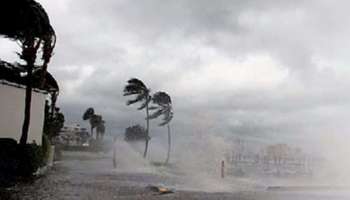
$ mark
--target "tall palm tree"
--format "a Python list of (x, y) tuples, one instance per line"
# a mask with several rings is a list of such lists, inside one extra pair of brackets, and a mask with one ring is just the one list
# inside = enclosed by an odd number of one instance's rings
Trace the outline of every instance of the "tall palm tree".
[(32, 81), (35, 68), (34, 64), (36, 60), (37, 53), (40, 47), (43, 49), (42, 57), (43, 63), (41, 67), (42, 71), (41, 79), (42, 83), (41, 86), (44, 86), (46, 72), (48, 64), (50, 61), (55, 44), (56, 38), (55, 33), (51, 25), (47, 14), (40, 4), (33, 0), (2, 0), (0, 4), (1, 8), (0, 17), (0, 34), (11, 39), (18, 41), (21, 45), (22, 51), (19, 55), (27, 64), (23, 67), (27, 73), (26, 77), (27, 81), (26, 82), (25, 105), (24, 118), (22, 130), (22, 134), (20, 140), (20, 144), (26, 144), (28, 136), (30, 121), (31, 102), (33, 85)]
[(105, 122), (106, 121), (102, 120), (102, 116), (101, 119), (101, 120), (98, 124), (96, 128), (96, 136), (97, 140), (103, 140), (103, 139), (105, 132)]
[[(99, 127), (104, 121), (102, 120), (102, 116), (100, 115), (95, 114), (94, 108), (91, 107), (87, 109), (83, 115), (83, 120), (89, 120), (90, 125), (91, 129), (91, 137), (93, 137), (93, 131), (94, 129)], [(96, 132), (96, 139), (98, 139), (98, 136)], [(100, 127), (99, 131), (100, 131), (102, 127)]]
[(140, 80), (136, 78), (133, 78), (129, 80), (128, 79), (127, 84), (124, 88), (124, 96), (135, 95), (136, 95), (135, 99), (129, 100), (127, 101), (127, 105), (130, 105), (138, 102), (142, 102), (141, 106), (137, 109), (140, 110), (145, 109), (146, 111), (146, 134), (144, 156), (145, 158), (147, 155), (148, 148), (149, 138), (150, 140), (149, 133), (149, 104), (152, 98), (151, 99), (150, 93), (150, 89), (146, 87), (146, 85)]
[(172, 103), (170, 96), (167, 93), (163, 92), (158, 92), (153, 95), (152, 99), (152, 103), (156, 105), (149, 108), (152, 110), (156, 110), (149, 116), (150, 119), (154, 119), (162, 115), (163, 115), (163, 117), (162, 121), (159, 125), (159, 126), (163, 126), (167, 125), (168, 133), (168, 148), (167, 155), (165, 163), (169, 163), (170, 156), (171, 142), (170, 123), (170, 122), (173, 118), (173, 114)]

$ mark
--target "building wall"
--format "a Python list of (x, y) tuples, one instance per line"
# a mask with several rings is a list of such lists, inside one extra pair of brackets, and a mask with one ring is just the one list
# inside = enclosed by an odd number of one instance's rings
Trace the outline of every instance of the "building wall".
[[(25, 93), (25, 89), (1, 84), (0, 81), (0, 138), (13, 138), (19, 142), (21, 135), (22, 126), (24, 117)], [(28, 139), (28, 143), (33, 143), (33, 141), (40, 145), (42, 141), (42, 136), (44, 120), (44, 111), (46, 95), (41, 93), (35, 92), (33, 91), (32, 95), (31, 118)]]

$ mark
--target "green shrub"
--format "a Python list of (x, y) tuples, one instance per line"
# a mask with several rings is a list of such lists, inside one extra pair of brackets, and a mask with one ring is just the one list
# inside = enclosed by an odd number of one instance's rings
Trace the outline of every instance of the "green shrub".
[(44, 135), (42, 143), (42, 146), (34, 144), (19, 145), (15, 140), (11, 139), (6, 139), (0, 138), (0, 185), (2, 185), (1, 183), (13, 177), (20, 176), (27, 177), (33, 175), (40, 167), (44, 166), (47, 160), (51, 150), (50, 145), (48, 138)]
[(47, 163), (51, 150), (51, 144), (47, 135), (43, 134), (42, 141), (42, 146), (43, 160), (42, 159), (43, 164)]
[(0, 172), (5, 171), (9, 173), (11, 173), (14, 171), (16, 171), (16, 165), (17, 165), (15, 157), (16, 159), (17, 155), (17, 143), (15, 140), (6, 138), (1, 138), (0, 141)]
[(11, 139), (4, 138), (0, 138), (0, 187), (3, 186), (10, 186), (14, 181), (14, 177), (15, 177), (18, 170), (18, 167), (19, 163), (17, 158), (16, 160), (17, 154), (17, 143), (15, 140)]
[(16, 141), (12, 139), (8, 139), (0, 138), (0, 186), (9, 186), (14, 183), (16, 177), (29, 177), (33, 175), (40, 167), (44, 166), (48, 158), (51, 149), (50, 144), (47, 137), (43, 137), (42, 146), (34, 144), (19, 145)]
[(30, 176), (35, 172), (36, 172), (38, 168), (44, 165), (44, 154), (43, 149), (39, 146), (35, 144), (27, 144), (23, 146), (19, 145), (18, 146), (17, 158), (19, 162), (19, 164), (18, 175), (23, 176)]

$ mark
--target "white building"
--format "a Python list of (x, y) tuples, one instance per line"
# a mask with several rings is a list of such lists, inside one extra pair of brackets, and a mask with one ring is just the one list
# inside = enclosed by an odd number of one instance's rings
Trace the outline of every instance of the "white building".
[[(0, 60), (0, 138), (11, 138), (19, 142), (21, 135), (24, 117), (25, 97), (25, 85), (24, 87), (25, 78), (21, 76), (19, 70), (14, 66)], [(37, 87), (38, 83), (37, 78), (34, 78), (31, 109), (30, 124), (28, 138), (28, 143), (35, 143), (41, 145), (42, 139), (45, 111), (45, 102), (49, 95), (54, 93), (57, 94), (58, 90), (58, 85), (51, 75), (47, 73), (45, 86), (43, 88)], [(33, 76), (38, 77), (40, 72), (36, 72)]]
[(74, 146), (88, 145), (90, 137), (90, 135), (86, 128), (82, 128), (79, 124), (70, 124), (72, 125), (67, 125), (62, 128), (59, 134), (58, 138), (59, 142), (65, 145)]

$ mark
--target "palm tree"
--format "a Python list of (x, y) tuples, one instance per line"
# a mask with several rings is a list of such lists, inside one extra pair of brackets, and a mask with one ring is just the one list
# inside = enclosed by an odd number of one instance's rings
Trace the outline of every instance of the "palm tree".
[(150, 93), (150, 89), (146, 87), (146, 85), (140, 80), (135, 78), (131, 78), (133, 79), (128, 80), (127, 84), (124, 88), (124, 96), (135, 95), (136, 95), (136, 99), (128, 100), (126, 105), (130, 105), (138, 102), (142, 102), (142, 105), (137, 109), (140, 110), (145, 109), (146, 111), (146, 134), (144, 156), (145, 158), (147, 155), (148, 148), (149, 138), (150, 140), (149, 133), (149, 104), (152, 98), (151, 99)]
[[(95, 114), (94, 108), (91, 107), (87, 109), (83, 115), (83, 120), (89, 120), (90, 125), (91, 129), (91, 137), (93, 137), (93, 130), (94, 128), (98, 128), (104, 121), (102, 120), (102, 116), (100, 115)], [(98, 139), (98, 135), (96, 133), (96, 139)], [(100, 126), (99, 131), (103, 129)], [(104, 130), (103, 131), (104, 133)]]
[(159, 124), (159, 126), (163, 126), (167, 125), (168, 133), (168, 146), (167, 157), (165, 163), (169, 163), (170, 155), (171, 141), (170, 126), (169, 122), (173, 119), (172, 102), (170, 97), (167, 93), (163, 92), (158, 92), (153, 95), (152, 100), (153, 104), (157, 105), (153, 107), (150, 107), (151, 110), (156, 110), (149, 117), (150, 119), (154, 119), (162, 115), (163, 115), (162, 123)]
[(0, 17), (0, 35), (3, 35), (8, 38), (18, 41), (21, 45), (23, 51), (18, 55), (27, 63), (23, 67), (27, 73), (26, 77), (27, 81), (26, 82), (25, 105), (24, 118), (21, 137), (20, 140), (20, 144), (24, 145), (27, 141), (30, 122), (30, 116), (32, 92), (33, 85), (32, 81), (35, 68), (34, 64), (36, 60), (37, 53), (40, 47), (43, 49), (42, 57), (43, 63), (41, 67), (42, 71), (41, 79), (42, 83), (41, 86), (44, 86), (46, 72), (48, 64), (50, 61), (55, 44), (56, 38), (55, 33), (51, 25), (47, 14), (40, 4), (33, 0), (2, 0), (0, 4), (1, 8)]
[(106, 121), (102, 120), (102, 116), (101, 119), (101, 121), (99, 123), (96, 128), (96, 136), (97, 140), (103, 140), (104, 135), (105, 131), (105, 122)]

